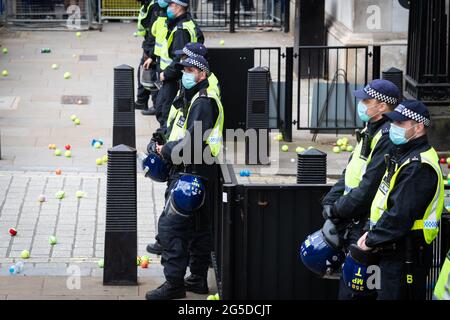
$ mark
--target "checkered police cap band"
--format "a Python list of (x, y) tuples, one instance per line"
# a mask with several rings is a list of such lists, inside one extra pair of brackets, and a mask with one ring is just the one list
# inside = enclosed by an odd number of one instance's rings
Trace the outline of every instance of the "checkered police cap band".
[(395, 109), (396, 112), (398, 112), (404, 116), (419, 123), (423, 123), (425, 126), (429, 127), (431, 124), (431, 120), (411, 110), (404, 106), (405, 105), (399, 104)]
[(369, 95), (373, 98), (386, 103), (394, 105), (395, 104), (397, 104), (398, 100), (398, 98), (385, 95), (381, 93), (370, 87), (370, 85), (367, 85), (363, 90)]
[(185, 47), (182, 49), (185, 54), (189, 57), (198, 56), (198, 54), (196, 54), (190, 50)]
[(172, 0), (169, 2), (172, 2), (184, 7), (187, 7), (188, 5), (188, 3), (182, 1), (176, 0)]
[(186, 62), (193, 65), (203, 71), (209, 72), (209, 70), (207, 66), (203, 64), (199, 61), (198, 61), (194, 59), (188, 58), (187, 57)]

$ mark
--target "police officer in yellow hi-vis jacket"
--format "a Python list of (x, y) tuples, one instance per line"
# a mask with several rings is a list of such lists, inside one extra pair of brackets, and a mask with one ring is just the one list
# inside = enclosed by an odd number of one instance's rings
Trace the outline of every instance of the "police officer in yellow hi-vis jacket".
[[(208, 61), (201, 56), (193, 56), (187, 58), (179, 63), (178, 67), (183, 69), (182, 84), (185, 90), (180, 90), (180, 95), (174, 103), (182, 105), (175, 111), (174, 118), (169, 121), (167, 140), (164, 145), (157, 144), (156, 150), (171, 165), (165, 207), (158, 223), (158, 239), (161, 243), (162, 253), (161, 262), (164, 268), (165, 282), (155, 290), (149, 291), (146, 295), (146, 300), (155, 300), (178, 299), (186, 296), (186, 291), (190, 291), (200, 294), (208, 293), (207, 275), (210, 262), (210, 256), (212, 247), (210, 210), (214, 194), (214, 188), (217, 178), (217, 163), (209, 161), (219, 155), (222, 148), (222, 136), (224, 116), (224, 110), (219, 96), (214, 88), (209, 86), (208, 77), (210, 73)], [(183, 198), (198, 198), (200, 193), (204, 195), (203, 201), (191, 206), (190, 199)], [(186, 182), (184, 177), (195, 177), (195, 184)], [(179, 206), (180, 197), (184, 199), (186, 206)], [(185, 279), (186, 270), (188, 266), (191, 274)], [(203, 190), (200, 185), (205, 185)]]
[[(362, 89), (354, 91), (353, 95), (360, 100), (357, 107), (359, 118), (368, 125), (358, 134), (358, 143), (350, 158), (342, 177), (332, 188), (322, 201), (324, 218), (329, 219), (344, 227), (341, 233), (346, 234), (343, 243), (346, 250), (350, 244), (355, 244), (364, 232), (363, 228), (369, 215), (371, 203), (377, 191), (378, 186), (385, 171), (384, 161), (385, 154), (390, 153), (393, 145), (389, 138), (389, 130), (390, 124), (387, 118), (383, 117), (383, 114), (392, 111), (398, 103), (400, 92), (396, 85), (387, 80), (375, 79)], [(356, 293), (349, 289), (341, 278), (339, 292), (339, 300), (360, 299), (374, 299), (375, 295), (371, 292), (367, 294)]]
[[(179, 81), (181, 78), (181, 72), (174, 67), (181, 58), (174, 53), (184, 48), (187, 43), (192, 42), (204, 43), (204, 36), (200, 29), (193, 19), (188, 11), (189, 5), (189, 0), (164, 0), (169, 3), (167, 10), (166, 30), (163, 30), (164, 36), (157, 36), (157, 42), (159, 54), (158, 60), (160, 72), (159, 77), (162, 84), (156, 99), (156, 116), (160, 126), (164, 126), (167, 119), (170, 108), (179, 88)], [(158, 43), (161, 37), (162, 44)]]
[(429, 111), (421, 101), (413, 100), (405, 100), (398, 105), (393, 112), (384, 115), (392, 121), (389, 136), (395, 147), (391, 156), (386, 158), (387, 168), (371, 205), (370, 218), (370, 230), (363, 235), (358, 241), (358, 248), (366, 252), (371, 251), (379, 255), (380, 280), (380, 288), (377, 288), (378, 299), (383, 300), (416, 299), (426, 299), (426, 280), (432, 261), (432, 243), (439, 231), (439, 225), (444, 203), (444, 185), (437, 152), (428, 144), (427, 129), (431, 123)]

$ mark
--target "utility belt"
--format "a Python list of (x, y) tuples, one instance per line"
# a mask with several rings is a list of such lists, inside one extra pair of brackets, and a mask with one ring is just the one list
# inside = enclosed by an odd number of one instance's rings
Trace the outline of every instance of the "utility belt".
[(403, 252), (407, 255), (413, 254), (418, 252), (421, 247), (423, 248), (427, 245), (423, 237), (423, 230), (410, 230), (406, 236), (399, 240), (388, 244), (377, 247), (376, 250), (382, 254), (384, 253), (386, 254), (396, 252)]

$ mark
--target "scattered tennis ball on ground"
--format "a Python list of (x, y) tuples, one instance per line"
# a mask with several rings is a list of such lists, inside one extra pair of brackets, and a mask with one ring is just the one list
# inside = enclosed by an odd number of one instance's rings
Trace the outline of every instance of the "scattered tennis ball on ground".
[(281, 148), (281, 149), (283, 152), (287, 152), (289, 149), (288, 145), (283, 145)]
[(295, 153), (301, 153), (305, 151), (305, 148), (298, 146), (300, 147), (297, 147), (295, 151), (297, 152)]
[(61, 156), (62, 152), (60, 149), (55, 149), (54, 153), (56, 157), (57, 156)]
[(50, 245), (54, 245), (57, 244), (57, 238), (54, 236), (50, 236), (49, 241)]
[(108, 161), (108, 156), (106, 155), (105, 154), (102, 158), (103, 165), (104, 163), (105, 165)]
[(76, 191), (76, 196), (77, 198), (81, 198), (85, 197), (85, 192), (80, 190), (78, 191)]
[(333, 152), (336, 153), (340, 153), (341, 152), (341, 148), (339, 146), (335, 146), (334, 148), (333, 146)]
[(58, 199), (63, 199), (65, 196), (65, 192), (63, 191), (58, 191), (57, 193), (56, 191), (55, 197)]
[(30, 256), (30, 252), (27, 250), (23, 250), (21, 253), (21, 258), (24, 259), (28, 259)]
[(447, 179), (450, 180), (450, 173), (448, 173)]
[(72, 114), (70, 117), (71, 120), (74, 121), (78, 118), (77, 117), (75, 114)]
[(348, 143), (348, 138), (345, 137), (341, 139), (343, 144), (347, 145)]
[(136, 265), (139, 266), (140, 266), (141, 262), (141, 260), (140, 256), (138, 256), (136, 261)]
[(94, 143), (94, 147), (97, 149), (99, 149), (103, 146), (102, 145), (101, 143), (97, 141), (97, 142)]
[(103, 268), (104, 266), (104, 259), (100, 259), (97, 263), (97, 264), (99, 268)]
[(70, 158), (72, 154), (70, 150), (65, 151), (65, 155), (64, 153), (65, 157)]
[(9, 230), (9, 234), (12, 236), (16, 236), (17, 234), (17, 230), (14, 228), (10, 228)]
[(217, 293), (214, 295), (215, 299), (216, 300), (220, 300), (220, 298), (219, 293)]
[(76, 125), (80, 125), (81, 122), (79, 118), (77, 118), (74, 120), (74, 124)]
[(8, 54), (9, 50), (8, 52), (8, 47), (7, 49), (6, 47), (2, 49), (3, 54)]
[(76, 32), (76, 37), (81, 37), (81, 32)]
[(352, 147), (354, 146), (349, 145), (346, 147), (346, 151), (348, 152), (352, 152), (354, 148)]
[(70, 79), (71, 77), (71, 73), (69, 72), (65, 72), (64, 75), (64, 79)]
[(343, 144), (342, 139), (338, 139), (336, 142), (337, 147), (338, 146), (342, 146)]
[(347, 147), (346, 145), (341, 145), (340, 147), (341, 151), (346, 151)]
[(59, 67), (59, 65), (57, 64), (52, 64), (51, 68), (54, 70), (57, 70)]
[(46, 196), (41, 194), (40, 196), (39, 194), (38, 201), (41, 202), (45, 202), (46, 200)]
[(98, 165), (102, 165), (103, 163), (102, 158), (97, 158), (96, 161), (97, 166)]
[(283, 139), (283, 135), (282, 134), (278, 134), (273, 138), (277, 141), (282, 141)]
[(215, 296), (213, 295), (209, 295), (207, 298), (207, 300), (215, 300)]
[(310, 150), (315, 148), (313, 146), (309, 146), (307, 149)]
[(6, 77), (10, 74), (9, 73), (7, 70), (3, 70), (2, 72), (2, 76), (5, 77)]
[(449, 156), (446, 160), (447, 164), (450, 164), (450, 158)]
[(219, 44), (223, 46), (225, 43), (225, 42), (222, 38), (219, 43), (221, 43)]

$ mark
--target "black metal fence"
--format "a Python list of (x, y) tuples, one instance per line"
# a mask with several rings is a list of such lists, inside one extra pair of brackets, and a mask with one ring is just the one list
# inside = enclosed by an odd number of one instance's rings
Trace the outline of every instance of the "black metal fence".
[(297, 71), (298, 78), (297, 89), (297, 118), (296, 122), (298, 130), (311, 130), (315, 133), (332, 130), (353, 129), (364, 126), (356, 114), (356, 99), (351, 95), (352, 91), (364, 87), (368, 80), (368, 64), (369, 50), (367, 46), (299, 46), (298, 51), (299, 61)]

